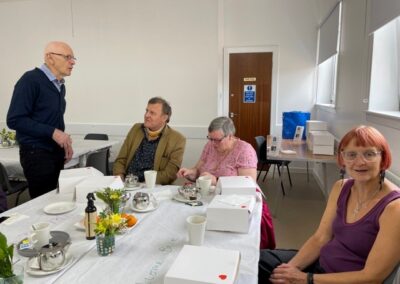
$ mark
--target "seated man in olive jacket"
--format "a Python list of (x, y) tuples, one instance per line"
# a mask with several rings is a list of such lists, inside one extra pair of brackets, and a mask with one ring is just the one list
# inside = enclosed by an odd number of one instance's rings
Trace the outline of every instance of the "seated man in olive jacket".
[(170, 184), (176, 179), (176, 175), (181, 165), (183, 157), (186, 140), (184, 136), (167, 125), (172, 112), (169, 103), (160, 97), (154, 97), (149, 100), (144, 117), (144, 123), (136, 123), (130, 130), (114, 163), (113, 170), (113, 175), (120, 175), (123, 180), (126, 174), (133, 174), (138, 176), (140, 182), (144, 182), (144, 171), (149, 170), (157, 170), (157, 175), (156, 184)]

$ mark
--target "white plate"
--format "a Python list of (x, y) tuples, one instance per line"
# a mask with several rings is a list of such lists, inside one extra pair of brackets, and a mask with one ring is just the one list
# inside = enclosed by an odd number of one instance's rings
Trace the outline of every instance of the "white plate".
[(134, 191), (140, 189), (144, 187), (144, 184), (140, 184), (136, 186), (126, 186), (125, 184), (125, 190), (128, 191)]
[(16, 145), (7, 146), (3, 146), (1, 143), (0, 145), (0, 149), (5, 149), (14, 148), (15, 146)]
[(173, 199), (177, 201), (185, 203), (187, 202), (196, 201), (201, 199), (201, 194), (199, 193), (197, 194), (197, 198), (195, 199), (189, 200), (185, 198), (181, 195), (178, 192), (177, 194), (173, 196)]
[(146, 209), (139, 209), (134, 207), (132, 201), (131, 203), (131, 207), (132, 211), (140, 213), (143, 213), (153, 211), (157, 209), (159, 205), (157, 201), (155, 200), (153, 200), (148, 206)]
[(25, 270), (27, 274), (34, 276), (45, 276), (56, 273), (68, 267), (73, 263), (74, 259), (74, 257), (68, 254), (67, 253), (66, 258), (66, 259), (63, 265), (63, 266), (51, 271), (47, 271), (39, 270), (38, 268), (39, 266), (37, 257), (31, 258), (26, 262)]
[(43, 208), (45, 209), (43, 209), (46, 214), (54, 215), (66, 213), (71, 211), (75, 209), (76, 208), (76, 204), (73, 202), (58, 202), (47, 205)]

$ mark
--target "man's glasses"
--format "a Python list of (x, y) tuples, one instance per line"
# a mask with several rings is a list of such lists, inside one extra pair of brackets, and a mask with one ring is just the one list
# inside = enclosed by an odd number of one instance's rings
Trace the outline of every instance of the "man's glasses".
[(377, 157), (381, 155), (381, 152), (379, 151), (368, 150), (363, 152), (349, 151), (342, 151), (341, 154), (344, 160), (347, 161), (352, 161), (356, 160), (357, 156), (360, 155), (362, 156), (364, 160), (370, 162), (375, 161)]
[(76, 61), (77, 60), (74, 56), (70, 55), (66, 55), (58, 53), (50, 52), (50, 54), (57, 55), (63, 57), (66, 61), (70, 61), (72, 60)]
[(218, 139), (212, 138), (209, 136), (207, 136), (207, 139), (212, 142), (219, 143), (223, 140), (226, 136), (221, 137), (223, 138)]

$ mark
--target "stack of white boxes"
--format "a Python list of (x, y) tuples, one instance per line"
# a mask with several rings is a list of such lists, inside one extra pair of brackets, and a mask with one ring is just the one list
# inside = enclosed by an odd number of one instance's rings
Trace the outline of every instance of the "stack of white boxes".
[(307, 134), (307, 144), (308, 148), (313, 154), (328, 155), (334, 155), (334, 137), (331, 133), (327, 131), (327, 123), (324, 121), (310, 120), (306, 122)]
[(221, 195), (216, 195), (207, 207), (207, 230), (228, 231), (242, 233), (247, 233), (249, 229), (251, 221), (251, 215), (254, 209), (256, 202), (256, 191), (257, 185), (251, 177), (247, 176), (230, 176), (228, 177), (220, 177), (218, 181), (217, 188), (221, 191)]

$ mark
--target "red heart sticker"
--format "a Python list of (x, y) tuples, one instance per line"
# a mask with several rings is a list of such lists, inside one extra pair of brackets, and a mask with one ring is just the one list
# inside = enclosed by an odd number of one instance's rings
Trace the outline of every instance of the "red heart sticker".
[(223, 274), (220, 274), (218, 277), (222, 280), (226, 280), (227, 279), (227, 275)]

